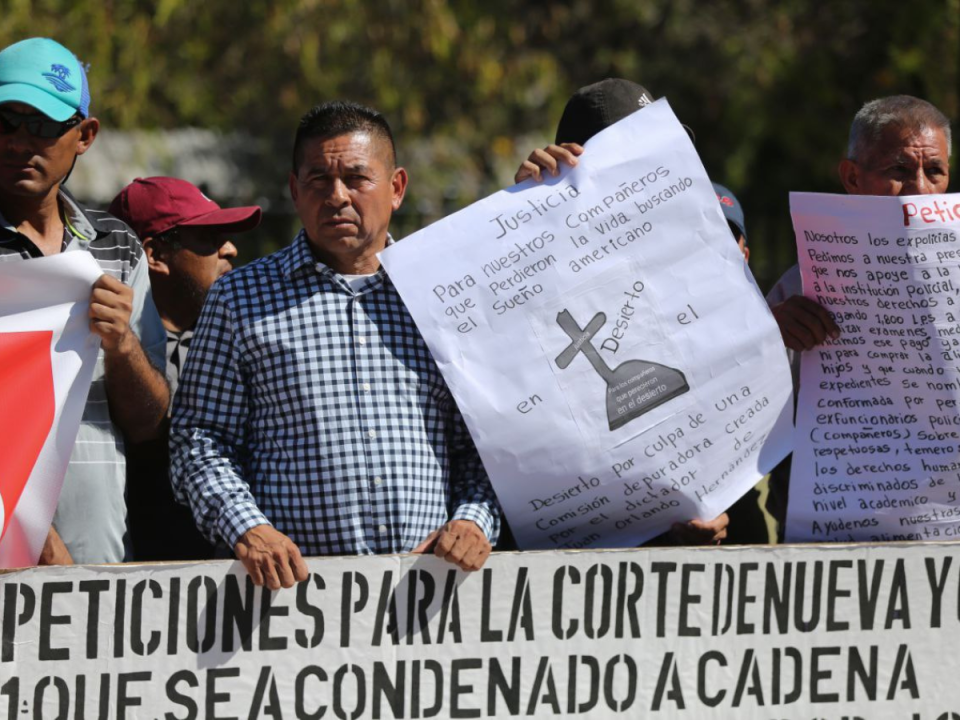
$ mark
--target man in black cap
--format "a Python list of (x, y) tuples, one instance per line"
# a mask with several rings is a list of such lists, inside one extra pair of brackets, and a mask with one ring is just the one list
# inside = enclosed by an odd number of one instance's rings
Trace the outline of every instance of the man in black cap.
[[(597, 133), (636, 111), (654, 102), (652, 94), (643, 86), (628, 80), (616, 78), (609, 78), (581, 88), (568, 101), (557, 127), (555, 143), (542, 149), (537, 149), (522, 163), (515, 176), (515, 182), (519, 183), (531, 177), (539, 181), (544, 170), (555, 176), (559, 173), (560, 163), (575, 166), (577, 157), (583, 152), (583, 145)], [(693, 134), (689, 127), (684, 126), (692, 138)]]
[[(578, 90), (569, 100), (558, 125), (555, 144), (533, 151), (521, 165), (515, 176), (516, 183), (532, 178), (542, 181), (544, 170), (554, 176), (559, 174), (561, 163), (574, 166), (578, 163), (577, 159), (584, 151), (583, 145), (594, 135), (616, 122), (652, 103), (655, 99), (646, 88), (632, 81), (616, 78), (608, 78)], [(650, 544), (716, 544), (727, 537), (729, 520), (726, 512), (714, 519), (707, 521), (697, 519), (686, 523), (676, 523), (671, 531)], [(688, 127), (684, 126), (692, 139), (694, 134)]]

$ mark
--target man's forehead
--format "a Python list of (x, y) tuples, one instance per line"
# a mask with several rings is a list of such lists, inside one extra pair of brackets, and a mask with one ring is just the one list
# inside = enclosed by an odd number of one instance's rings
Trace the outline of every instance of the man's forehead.
[(389, 148), (384, 140), (366, 131), (358, 131), (325, 138), (315, 138), (307, 141), (304, 145), (303, 153), (304, 161), (313, 166), (368, 166), (378, 163), (382, 164), (389, 153)]
[(942, 129), (928, 126), (918, 129), (895, 127), (888, 127), (882, 134), (875, 146), (874, 153), (875, 157), (915, 157), (921, 152), (926, 160), (942, 156), (946, 157), (948, 150), (946, 136)]

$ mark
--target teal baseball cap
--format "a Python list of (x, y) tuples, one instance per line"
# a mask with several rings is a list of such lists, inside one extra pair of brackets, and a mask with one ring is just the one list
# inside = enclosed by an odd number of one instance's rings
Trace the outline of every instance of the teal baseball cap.
[(0, 104), (10, 102), (20, 102), (31, 106), (55, 121), (64, 122), (78, 112), (84, 117), (89, 117), (90, 96), (85, 68), (72, 52), (54, 40), (47, 38), (32, 38), (15, 43), (0, 51)]

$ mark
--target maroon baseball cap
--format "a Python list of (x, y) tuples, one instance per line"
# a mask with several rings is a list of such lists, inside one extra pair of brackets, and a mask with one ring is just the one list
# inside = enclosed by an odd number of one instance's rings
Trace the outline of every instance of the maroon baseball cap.
[(222, 208), (203, 194), (199, 188), (184, 180), (168, 177), (152, 177), (148, 178), (138, 178), (121, 190), (109, 206), (108, 212), (127, 223), (141, 238), (154, 237), (177, 226), (206, 227), (225, 233), (246, 232), (258, 226), (261, 222), (262, 210), (257, 206)]

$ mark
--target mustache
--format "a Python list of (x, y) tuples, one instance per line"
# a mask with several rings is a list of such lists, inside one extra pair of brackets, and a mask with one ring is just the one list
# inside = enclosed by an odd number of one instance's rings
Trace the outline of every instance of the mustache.
[(355, 213), (338, 211), (338, 212), (328, 215), (324, 221), (328, 222), (336, 220), (341, 221), (345, 221), (359, 223), (359, 218)]

